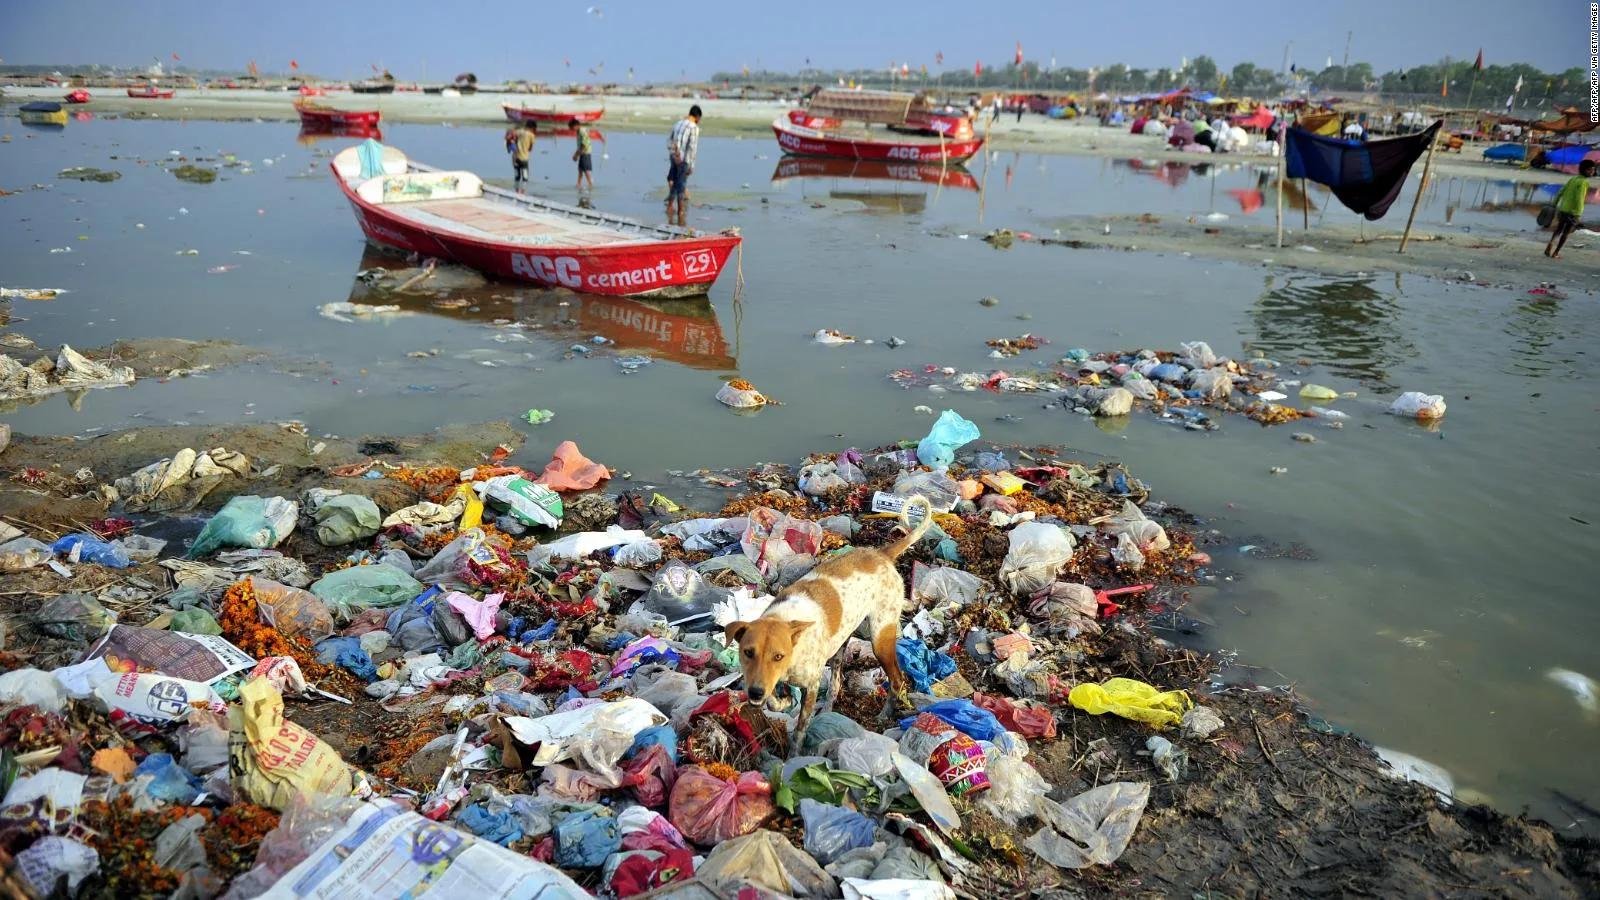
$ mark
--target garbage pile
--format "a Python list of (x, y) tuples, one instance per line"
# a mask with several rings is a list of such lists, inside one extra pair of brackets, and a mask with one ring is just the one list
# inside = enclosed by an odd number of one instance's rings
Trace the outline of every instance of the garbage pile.
[(129, 367), (114, 367), (88, 359), (64, 343), (55, 359), (42, 357), (27, 366), (8, 355), (0, 354), (0, 400), (9, 400), (40, 397), (62, 391), (72, 391), (130, 385), (136, 380), (134, 370)]
[[(0, 848), (33, 893), (320, 897), (473, 892), (490, 896), (729, 896), (743, 888), (791, 897), (952, 898), (998, 866), (1052, 867), (1062, 873), (1115, 863), (1137, 831), (1155, 778), (1181, 779), (1189, 745), (1224, 727), (1221, 718), (1182, 691), (1078, 667), (1092, 641), (1133, 632), (1125, 609), (1208, 562), (1189, 537), (1148, 517), (1148, 489), (1117, 466), (964, 448), (980, 436), (974, 424), (947, 409), (924, 439), (888, 448), (812, 455), (795, 471), (763, 466), (716, 515), (692, 514), (660, 494), (602, 492), (613, 473), (564, 442), (541, 471), (493, 461), (470, 469), (370, 464), (327, 470), (326, 484), (296, 497), (235, 495), (206, 522), (180, 559), (125, 517), (49, 542), (15, 533), (0, 548), (0, 568), (16, 573), (47, 565), (125, 571), (118, 586), (45, 597), (8, 623), (0, 685)], [(740, 680), (745, 660), (733, 635), (789, 591), (821, 596), (811, 573), (823, 562), (888, 544), (914, 528), (922, 533), (898, 561), (906, 598), (892, 652), (908, 691), (894, 692), (868, 641), (851, 637), (822, 678), (821, 705), (798, 734), (796, 685), (782, 682), (758, 703)], [(1110, 714), (1147, 728), (1151, 763), (1143, 779), (1120, 777), (1067, 796), (1033, 762), (1080, 717)], [(158, 461), (117, 483), (128, 509), (191, 505), (204, 480), (237, 477), (250, 463), (222, 449)], [(404, 489), (405, 505), (382, 504), (352, 487), (378, 478)]]

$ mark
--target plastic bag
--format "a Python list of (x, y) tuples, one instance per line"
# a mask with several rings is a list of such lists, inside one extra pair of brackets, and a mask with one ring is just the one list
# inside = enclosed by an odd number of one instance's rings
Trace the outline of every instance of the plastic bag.
[(494, 635), (496, 628), (496, 618), (504, 598), (504, 594), (490, 594), (479, 600), (464, 594), (453, 592), (444, 597), (444, 602), (452, 609), (459, 613), (471, 629), (474, 637), (481, 641)]
[(48, 712), (60, 712), (66, 708), (67, 696), (52, 673), (34, 668), (23, 668), (0, 674), (0, 706), (25, 705), (34, 706)]
[(195, 705), (203, 705), (215, 712), (223, 712), (227, 707), (226, 702), (206, 684), (153, 673), (128, 673), (98, 682), (93, 693), (116, 718), (128, 718), (161, 726), (184, 719)]
[(718, 845), (696, 872), (696, 879), (723, 888), (719, 895), (732, 896), (747, 885), (782, 896), (811, 900), (836, 897), (838, 892), (837, 884), (810, 855), (795, 847), (782, 835), (765, 829)]
[[(922, 708), (917, 715), (931, 715), (937, 717), (968, 736), (978, 740), (992, 741), (1006, 730), (992, 712), (964, 699), (939, 700)], [(900, 720), (901, 728), (907, 728), (918, 716), (913, 716)]]
[(193, 607), (175, 612), (169, 625), (173, 631), (191, 634), (218, 635), (222, 633), (220, 626), (210, 612), (200, 607)]
[(1039, 798), (1037, 809), (1047, 824), (1023, 844), (1047, 862), (1062, 868), (1079, 869), (1094, 865), (1108, 865), (1116, 861), (1125, 850), (1138, 825), (1149, 796), (1149, 784), (1117, 782), (1097, 787), (1060, 804), (1043, 797)]
[(0, 545), (0, 573), (13, 573), (23, 571), (45, 563), (54, 557), (50, 544), (28, 537), (19, 537)]
[(239, 686), (240, 702), (229, 707), (230, 759), (235, 785), (250, 801), (281, 811), (296, 797), (308, 798), (324, 794), (349, 795), (364, 786), (364, 777), (344, 763), (339, 754), (315, 735), (284, 717), (282, 695), (267, 679), (252, 679)]
[(770, 401), (746, 381), (736, 379), (722, 385), (716, 393), (715, 399), (728, 407), (738, 409), (753, 409), (762, 407)]
[(448, 544), (437, 552), (433, 558), (414, 572), (415, 578), (423, 583), (441, 585), (449, 588), (465, 590), (473, 588), (486, 572), (505, 573), (511, 570), (501, 555), (500, 544), (492, 543), (487, 535), (479, 528), (463, 530)]
[(1072, 688), (1068, 699), (1072, 706), (1095, 715), (1111, 713), (1160, 728), (1165, 728), (1180, 722), (1182, 713), (1193, 705), (1184, 691), (1163, 692), (1146, 683), (1133, 679), (1116, 677), (1107, 680), (1103, 684), (1081, 683)]
[(879, 778), (894, 771), (893, 755), (897, 749), (896, 741), (881, 734), (869, 732), (857, 737), (840, 740), (833, 749), (831, 755), (841, 769), (862, 773), (873, 778)]
[(117, 543), (102, 541), (92, 535), (83, 533), (76, 533), (63, 536), (50, 545), (51, 553), (65, 557), (68, 562), (92, 563), (112, 568), (126, 568), (132, 564), (126, 550)]
[(867, 732), (859, 723), (837, 712), (828, 711), (813, 716), (808, 725), (807, 730), (801, 739), (799, 749), (801, 755), (825, 755), (839, 741), (849, 738), (861, 736)]
[(896, 659), (912, 690), (921, 693), (927, 693), (931, 690), (933, 682), (941, 680), (955, 673), (957, 669), (955, 661), (949, 655), (931, 648), (921, 639), (902, 635), (896, 642)]
[(1421, 392), (1406, 392), (1395, 400), (1389, 410), (1390, 414), (1422, 420), (1435, 420), (1443, 417), (1448, 409), (1443, 396), (1426, 394)]
[(1159, 391), (1153, 382), (1136, 371), (1130, 370), (1122, 376), (1120, 383), (1135, 399), (1147, 401), (1155, 400), (1159, 395)]
[(1052, 787), (1022, 753), (1001, 751), (990, 757), (987, 768), (991, 789), (980, 797), (977, 802), (982, 809), (1014, 828), (1020, 821), (1033, 813), (1038, 799), (1046, 797)]
[(949, 409), (943, 411), (930, 430), (929, 434), (920, 441), (916, 451), (919, 462), (934, 469), (946, 469), (953, 463), (956, 450), (981, 436), (978, 426)]
[(1206, 369), (1219, 365), (1220, 360), (1206, 342), (1201, 341), (1183, 342), (1180, 345), (1184, 355), (1178, 359), (1191, 368)]
[(923, 765), (897, 752), (894, 756), (896, 770), (910, 789), (912, 794), (929, 818), (939, 829), (948, 833), (958, 830), (961, 826), (959, 815), (950, 800), (942, 783)]
[(324, 502), (316, 508), (313, 517), (316, 524), (314, 532), (318, 541), (325, 546), (339, 546), (370, 538), (379, 531), (382, 519), (378, 506), (368, 497), (352, 494), (342, 494)]
[(577, 491), (591, 489), (612, 476), (609, 469), (585, 457), (573, 441), (568, 440), (559, 444), (552, 454), (552, 458), (536, 481), (556, 491)]
[(276, 546), (293, 531), (299, 514), (299, 504), (280, 497), (263, 498), (255, 495), (242, 495), (233, 498), (209, 520), (196, 538), (187, 555), (188, 559), (197, 559), (225, 546), (261, 549)]
[(614, 765), (631, 746), (636, 735), (647, 728), (665, 723), (666, 719), (654, 706), (637, 698), (625, 698), (620, 700), (593, 704), (536, 718), (509, 716), (503, 720), (519, 743), (540, 746), (528, 764), (543, 766), (575, 758), (591, 771), (603, 774), (614, 773)]
[(957, 895), (951, 887), (941, 880), (929, 879), (887, 878), (875, 874), (870, 878), (845, 878), (840, 883), (844, 900), (956, 900)]
[(820, 551), (822, 539), (822, 527), (814, 522), (795, 518), (768, 508), (763, 507), (750, 511), (748, 518), (748, 524), (740, 543), (742, 549), (763, 574), (770, 575), (775, 564), (788, 557), (798, 554), (815, 556)]
[(622, 838), (617, 826), (616, 818), (590, 810), (584, 810), (567, 815), (554, 826), (554, 863), (565, 868), (590, 868), (599, 866), (613, 853), (620, 849)]
[(119, 546), (132, 562), (139, 563), (154, 561), (167, 545), (168, 541), (143, 535), (129, 534), (112, 542), (114, 546)]
[(347, 620), (362, 610), (396, 606), (414, 598), (425, 590), (422, 583), (403, 572), (386, 565), (352, 566), (332, 572), (312, 584), (310, 592), (326, 602), (338, 618)]
[(29, 618), (32, 625), (50, 635), (78, 642), (87, 642), (101, 635), (116, 625), (117, 619), (116, 614), (108, 610), (91, 595), (73, 592), (53, 597), (39, 605)]
[(1170, 539), (1161, 525), (1148, 519), (1140, 508), (1130, 500), (1124, 500), (1121, 510), (1116, 514), (1090, 520), (1091, 524), (1097, 524), (1105, 534), (1112, 535), (1127, 534), (1142, 551), (1158, 551), (1170, 549), (1171, 544)]
[(1204, 400), (1225, 400), (1231, 395), (1233, 388), (1232, 379), (1226, 369), (1218, 368), (1195, 370), (1190, 377), (1190, 388), (1199, 392)]
[(804, 849), (825, 866), (847, 851), (872, 845), (876, 829), (875, 822), (860, 813), (837, 806), (820, 803), (811, 799), (802, 799), (799, 806), (804, 825)]
[(84, 880), (97, 872), (100, 867), (99, 855), (93, 848), (71, 838), (54, 835), (45, 835), (14, 856), (15, 871), (33, 891), (33, 896), (44, 897), (57, 896), (56, 888), (64, 877), (66, 887), (65, 896), (73, 897)]
[(552, 486), (542, 485), (515, 475), (505, 475), (479, 482), (474, 488), (485, 504), (497, 509), (502, 509), (523, 525), (558, 528), (564, 515), (564, 504)]
[(657, 571), (652, 587), (640, 600), (638, 608), (646, 612), (663, 617), (670, 623), (698, 623), (690, 626), (694, 630), (708, 630), (713, 628), (711, 614), (714, 605), (731, 601), (732, 593), (726, 589), (709, 584), (699, 573), (680, 560), (673, 560)]
[(849, 488), (849, 483), (839, 474), (838, 467), (832, 462), (819, 462), (802, 467), (799, 474), (797, 484), (800, 490), (809, 496), (822, 497), (831, 491)]
[(1103, 417), (1113, 417), (1126, 415), (1131, 412), (1135, 396), (1133, 392), (1123, 387), (1113, 387), (1097, 390), (1093, 397), (1095, 415)]
[(333, 613), (322, 599), (309, 591), (261, 578), (252, 578), (251, 583), (256, 596), (258, 613), (263, 621), (288, 637), (302, 637), (314, 643), (334, 632)]
[(977, 692), (972, 697), (972, 703), (979, 708), (989, 711), (1006, 731), (1022, 735), (1023, 737), (1053, 739), (1057, 733), (1057, 724), (1050, 708), (1042, 704), (1016, 700)]
[(530, 565), (542, 567), (553, 560), (578, 560), (598, 551), (651, 540), (649, 535), (643, 530), (628, 530), (612, 525), (604, 531), (583, 532), (567, 535), (557, 540), (541, 544), (528, 551), (528, 558)]
[(1324, 386), (1308, 383), (1301, 388), (1298, 395), (1304, 399), (1320, 401), (1333, 400), (1339, 397), (1339, 392)]
[(713, 846), (753, 831), (773, 812), (771, 786), (758, 772), (745, 772), (732, 781), (724, 781), (700, 767), (691, 765), (680, 769), (670, 797), (670, 820), (688, 840), (700, 845)]
[(638, 569), (646, 568), (660, 561), (664, 555), (660, 543), (652, 539), (645, 539), (617, 547), (612, 554), (613, 561), (619, 566)]
[(676, 779), (676, 766), (664, 744), (653, 744), (624, 764), (623, 786), (630, 787), (639, 803), (647, 807), (656, 808), (666, 803)]
[(921, 495), (927, 500), (934, 512), (949, 512), (961, 498), (960, 486), (942, 470), (932, 472), (905, 472), (898, 476), (892, 490), (893, 495), (904, 496)]
[(914, 601), (925, 601), (934, 605), (949, 602), (964, 606), (977, 601), (985, 582), (979, 577), (956, 567), (928, 566), (918, 563), (913, 566), (911, 594)]
[(1039, 591), (1053, 582), (1073, 556), (1075, 542), (1071, 533), (1055, 525), (1041, 522), (1024, 522), (1009, 532), (1009, 548), (1000, 570), (1000, 579), (1016, 595), (1027, 595)]

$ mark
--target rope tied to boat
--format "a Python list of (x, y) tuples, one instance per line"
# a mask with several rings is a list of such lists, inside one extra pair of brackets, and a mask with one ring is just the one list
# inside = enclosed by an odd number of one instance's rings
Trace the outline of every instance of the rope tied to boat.
[[(735, 247), (736, 263), (736, 274), (735, 278), (733, 299), (736, 305), (741, 301), (745, 281), (742, 269), (742, 241)], [(741, 232), (738, 226), (731, 226), (724, 229), (719, 233), (729, 236), (739, 237)]]

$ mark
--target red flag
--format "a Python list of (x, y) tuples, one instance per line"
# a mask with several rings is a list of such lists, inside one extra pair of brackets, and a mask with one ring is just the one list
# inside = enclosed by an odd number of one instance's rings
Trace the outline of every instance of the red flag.
[(292, 70), (296, 70), (299, 68), (297, 60), (290, 60), (289, 65)]
[(1021, 44), (1019, 40), (1016, 44), (1015, 53), (1015, 61), (1016, 65), (1021, 66), (1024, 58)]
[(936, 64), (942, 65), (944, 61), (942, 51), (938, 51), (940, 52), (936, 52)]
[[(175, 61), (181, 61), (179, 55), (175, 52), (171, 53), (171, 58)], [(1480, 55), (1481, 57), (1481, 52)]]
[(1440, 97), (1448, 97), (1448, 77), (1442, 82), (1441, 86), (1441, 90)]
[(981, 77), (983, 70), (983, 65), (980, 61), (976, 61), (974, 67), (974, 73), (975, 77)]
[(1481, 47), (1478, 52), (1474, 66), (1475, 69), (1481, 71), (1484, 67), (1483, 51)]

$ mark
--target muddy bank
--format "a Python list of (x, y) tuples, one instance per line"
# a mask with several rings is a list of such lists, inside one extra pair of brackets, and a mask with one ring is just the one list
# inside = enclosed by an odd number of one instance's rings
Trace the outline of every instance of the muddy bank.
[[(972, 688), (1040, 700), (1052, 723), (1042, 732), (1036, 716), (1028, 727), (1029, 763), (1050, 786), (1049, 797), (1064, 802), (1098, 786), (1125, 782), (1148, 785), (1149, 797), (1128, 847), (1114, 863), (1070, 871), (1043, 866), (1022, 843), (1040, 824), (1005, 825), (975, 793), (951, 798), (965, 824), (950, 837), (960, 859), (945, 862), (963, 896), (1054, 887), (1091, 896), (1371, 893), (1380, 895), (1578, 897), (1600, 891), (1600, 851), (1591, 843), (1557, 838), (1546, 825), (1440, 797), (1433, 789), (1394, 777), (1366, 744), (1325, 724), (1283, 691), (1222, 685), (1213, 663), (1152, 636), (1152, 617), (1181, 618), (1188, 584), (1208, 570), (1207, 550), (1225, 543), (1190, 514), (1145, 500), (1132, 480), (1133, 494), (1170, 536), (1170, 549), (1152, 550), (1137, 580), (1092, 541), (1069, 564), (1073, 578), (1104, 588), (1148, 578), (1155, 588), (1065, 629), (1013, 599), (946, 614), (951, 628), (976, 629), (990, 639), (954, 643), (955, 674)], [(327, 487), (371, 497), (384, 516), (438, 494), (438, 479), (369, 474), (523, 462), (515, 429), (504, 423), (455, 426), (409, 437), (319, 437), (291, 424), (144, 429), (83, 440), (19, 437), (0, 456), (0, 516), (31, 534), (50, 538), (118, 510), (95, 491), (178, 449), (224, 446), (249, 456), (249, 475), (225, 479), (183, 514), (130, 513), (137, 531), (170, 539), (173, 554), (227, 498), (243, 493), (297, 497), (310, 488)], [(341, 689), (355, 697), (354, 707), (315, 698), (290, 702), (288, 718), (313, 730), (348, 761), (426, 794), (438, 780), (444, 760), (415, 753), (428, 739), (448, 734), (456, 723), (429, 705), (387, 709), (344, 678)], [(1080, 524), (1119, 504), (1118, 470), (1080, 461), (1105, 479), (1096, 486), (1045, 449), (1005, 454), (1042, 475), (1010, 503), (987, 503), (988, 514), (943, 520), (942, 526), (966, 560), (958, 567), (989, 580), (1004, 570), (1008, 533), (997, 523), (1021, 510)], [(863, 461), (864, 484), (810, 502), (800, 493), (793, 466), (769, 465), (735, 473), (694, 473), (651, 488), (714, 515), (742, 515), (765, 505), (807, 520), (848, 510), (861, 517), (855, 544), (872, 547), (888, 540), (891, 523), (867, 518), (860, 501), (891, 485), (899, 466)], [(168, 573), (148, 562), (119, 572), (77, 563), (70, 579), (44, 571), (0, 576), (0, 611), (15, 624), (44, 600), (76, 587), (101, 594), (127, 624), (161, 623)], [(1186, 693), (1221, 723), (1213, 729), (1156, 729), (1115, 715), (1089, 715), (1066, 700), (1070, 688), (1120, 677)], [(81, 647), (13, 626), (4, 666), (48, 667), (73, 661)], [(872, 730), (884, 729), (881, 696), (850, 677), (834, 708)], [(342, 566), (344, 554), (297, 530), (278, 549), (321, 573)], [(617, 520), (617, 506), (569, 495), (567, 533), (598, 529)], [(1030, 648), (1037, 665), (1008, 687), (996, 665), (1000, 635)], [(530, 792), (535, 775), (513, 767), (477, 778), (510, 793)], [(555, 638), (597, 646), (584, 614), (573, 613)], [(945, 552), (925, 544), (909, 551), (898, 566), (907, 578)], [(800, 817), (775, 811), (764, 826), (801, 842)], [(1181, 757), (1157, 762), (1146, 747), (1158, 732), (1171, 738)], [(488, 688), (482, 671), (453, 684), (448, 693), (473, 696)], [(577, 565), (571, 584), (582, 586), (606, 563), (602, 555)], [(673, 559), (701, 560), (668, 540), (664, 549)], [(971, 455), (957, 458), (955, 474), (976, 474)], [(603, 488), (609, 494), (631, 486), (621, 475)], [(875, 667), (868, 661), (845, 669), (869, 676)]]

